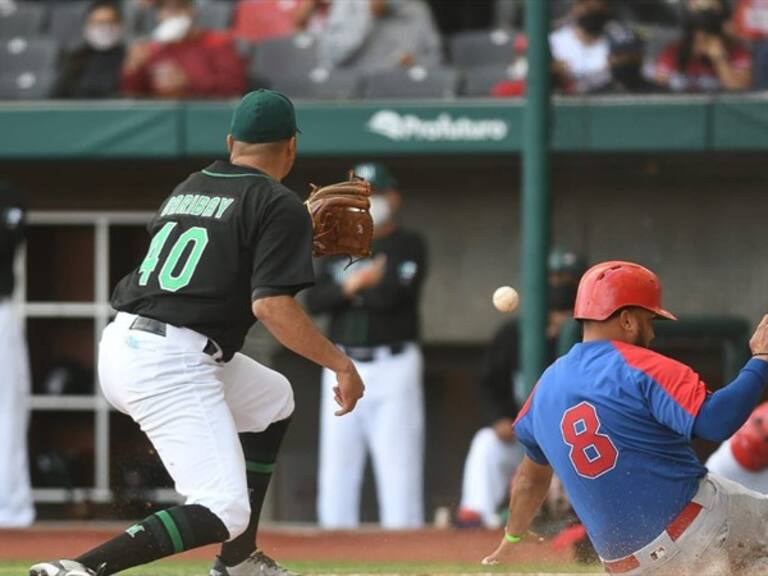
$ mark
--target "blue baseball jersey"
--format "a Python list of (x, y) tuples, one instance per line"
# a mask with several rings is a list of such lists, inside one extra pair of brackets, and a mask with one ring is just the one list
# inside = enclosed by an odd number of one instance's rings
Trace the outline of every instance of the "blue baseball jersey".
[(575, 511), (587, 530), (598, 553), (605, 559), (621, 558), (641, 548), (657, 537), (691, 500), (707, 470), (699, 461), (690, 444), (695, 419), (708, 393), (705, 385), (691, 368), (647, 349), (615, 341), (592, 341), (578, 344), (547, 369), (518, 416), (515, 427), (518, 438), (533, 462), (550, 465), (561, 481)]

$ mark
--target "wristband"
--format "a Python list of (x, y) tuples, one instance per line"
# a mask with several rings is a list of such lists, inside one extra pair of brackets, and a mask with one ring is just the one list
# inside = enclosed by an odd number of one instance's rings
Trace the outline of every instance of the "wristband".
[(505, 541), (514, 544), (519, 543), (523, 540), (524, 536), (515, 536), (510, 534), (505, 531), (504, 537)]

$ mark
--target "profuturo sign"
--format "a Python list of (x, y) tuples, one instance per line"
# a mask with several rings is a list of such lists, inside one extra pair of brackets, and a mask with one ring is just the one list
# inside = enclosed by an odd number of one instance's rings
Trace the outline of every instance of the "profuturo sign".
[(366, 124), (369, 131), (395, 141), (500, 141), (506, 138), (509, 130), (507, 121), (497, 118), (476, 119), (465, 116), (455, 117), (445, 111), (434, 118), (423, 118), (414, 114), (402, 114), (392, 110), (380, 110), (373, 115)]

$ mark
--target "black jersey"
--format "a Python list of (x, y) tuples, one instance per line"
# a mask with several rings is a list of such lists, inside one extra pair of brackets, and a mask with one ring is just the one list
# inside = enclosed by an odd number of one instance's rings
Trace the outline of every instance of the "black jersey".
[(21, 193), (10, 188), (0, 185), (0, 299), (9, 297), (13, 293), (14, 287), (14, 263), (16, 248), (23, 238), (24, 226), (24, 205)]
[(329, 336), (332, 341), (347, 346), (374, 346), (420, 340), (419, 305), (420, 295), (427, 265), (426, 246), (419, 234), (397, 227), (391, 234), (374, 240), (372, 247), (373, 256), (384, 254), (387, 258), (384, 277), (378, 285), (362, 290), (349, 300), (343, 293), (342, 286), (346, 276), (354, 271), (357, 265), (348, 266), (348, 259), (340, 257), (327, 258), (321, 261), (317, 286), (308, 293), (308, 308), (314, 313), (330, 313), (331, 320)]
[(143, 262), (117, 285), (112, 298), (112, 306), (118, 310), (140, 315), (197, 331), (215, 341), (222, 348), (225, 361), (241, 348), (247, 332), (255, 321), (251, 308), (251, 301), (266, 296), (296, 293), (314, 283), (312, 263), (312, 225), (308, 212), (295, 193), (260, 171), (220, 161), (199, 172), (193, 173), (172, 192), (148, 227), (153, 238)]

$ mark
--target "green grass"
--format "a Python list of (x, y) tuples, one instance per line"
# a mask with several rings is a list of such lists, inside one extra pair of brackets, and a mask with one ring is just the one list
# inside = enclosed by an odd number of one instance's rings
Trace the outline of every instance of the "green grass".
[[(576, 574), (601, 572), (598, 566), (587, 566), (576, 564), (528, 564), (488, 567), (475, 564), (385, 563), (351, 563), (321, 562), (313, 563), (306, 562), (302, 563), (287, 563), (287, 567), (300, 573), (309, 574), (402, 574), (422, 575), (432, 574), (527, 573), (571, 573)], [(210, 565), (204, 562), (194, 561), (166, 561), (131, 570), (125, 573), (135, 576), (206, 576)], [(16, 562), (10, 563), (0, 563), (0, 576), (26, 576), (26, 570), (31, 563)]]

